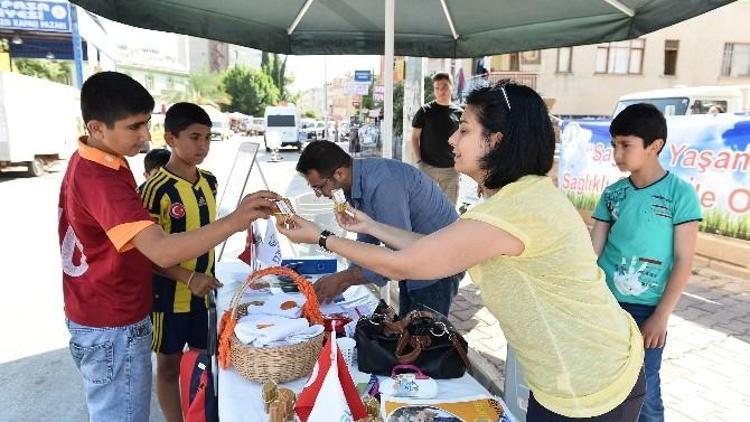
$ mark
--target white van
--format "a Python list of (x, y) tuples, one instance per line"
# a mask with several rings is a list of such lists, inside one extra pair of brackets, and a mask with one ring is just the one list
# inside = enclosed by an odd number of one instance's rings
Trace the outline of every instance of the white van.
[[(264, 115), (266, 123), (266, 128), (265, 135), (271, 132), (277, 132), (280, 136), (281, 142), (281, 146), (293, 146), (300, 152), (304, 143), (299, 138), (299, 127), (300, 119), (298, 111), (295, 106), (270, 106), (266, 107)], [(264, 135), (264, 140), (266, 151), (270, 152), (266, 140)]]
[(679, 116), (700, 114), (733, 113), (750, 111), (750, 85), (728, 85), (726, 86), (710, 86), (680, 87), (639, 92), (625, 95), (619, 98), (613, 113), (613, 117), (629, 105), (642, 102), (653, 104), (666, 116)]

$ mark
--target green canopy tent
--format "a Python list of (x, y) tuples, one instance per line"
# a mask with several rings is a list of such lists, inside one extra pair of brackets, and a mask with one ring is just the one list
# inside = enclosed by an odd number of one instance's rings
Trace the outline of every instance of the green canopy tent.
[[(71, 0), (75, 4), (104, 17), (138, 27), (173, 32), (232, 43), (283, 54), (384, 54), (386, 63), (393, 63), (393, 54), (429, 57), (474, 57), (520, 51), (631, 39), (693, 17), (729, 3), (733, 0), (126, 0)], [(393, 66), (385, 66), (384, 77), (385, 93), (383, 143), (384, 156), (391, 156)]]

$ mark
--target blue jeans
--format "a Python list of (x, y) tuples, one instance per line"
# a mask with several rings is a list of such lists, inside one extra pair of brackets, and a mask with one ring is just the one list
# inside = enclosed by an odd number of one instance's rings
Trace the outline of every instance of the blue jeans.
[(102, 421), (147, 422), (149, 418), (152, 375), (151, 354), (152, 325), (148, 317), (138, 322), (124, 327), (99, 328), (81, 325), (69, 320), (66, 321), (71, 337), (69, 345), (70, 351), (77, 368), (84, 381), (84, 387), (90, 422)]
[(402, 318), (409, 312), (413, 310), (420, 310), (422, 305), (426, 306), (440, 313), (445, 316), (448, 316), (452, 300), (457, 295), (459, 283), (465, 274), (462, 273), (442, 279), (424, 288), (409, 290), (406, 285), (405, 281), (399, 281), (399, 313)]
[[(661, 348), (655, 348), (645, 349), (645, 356), (644, 363), (646, 379), (646, 395), (640, 412), (639, 422), (664, 422), (664, 408), (661, 394), (660, 375), (659, 373), (662, 359), (663, 347)], [(654, 312), (655, 306), (642, 305), (625, 303), (620, 303), (620, 306), (630, 314), (640, 327)]]

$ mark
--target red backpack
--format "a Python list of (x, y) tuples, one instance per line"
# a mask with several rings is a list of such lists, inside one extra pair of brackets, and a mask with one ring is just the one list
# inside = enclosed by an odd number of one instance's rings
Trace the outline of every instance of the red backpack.
[(182, 356), (180, 366), (180, 375), (179, 380), (182, 412), (185, 422), (215, 422), (219, 421), (218, 412), (218, 398), (216, 394), (216, 387), (211, 372), (211, 360), (209, 355), (204, 351), (187, 350)]

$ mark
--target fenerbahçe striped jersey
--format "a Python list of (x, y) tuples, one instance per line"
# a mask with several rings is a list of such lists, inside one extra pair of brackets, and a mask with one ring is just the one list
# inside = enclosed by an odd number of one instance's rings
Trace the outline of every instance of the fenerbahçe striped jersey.
[[(217, 179), (209, 172), (198, 168), (198, 181), (194, 184), (178, 176), (163, 167), (141, 187), (141, 195), (144, 206), (166, 233), (173, 234), (198, 229), (214, 221), (216, 214), (216, 205)], [(190, 312), (191, 294), (185, 283), (154, 274), (153, 283), (153, 311), (160, 312), (183, 313)], [(179, 265), (184, 269), (213, 276), (214, 272), (214, 248), (195, 259), (183, 262)]]

